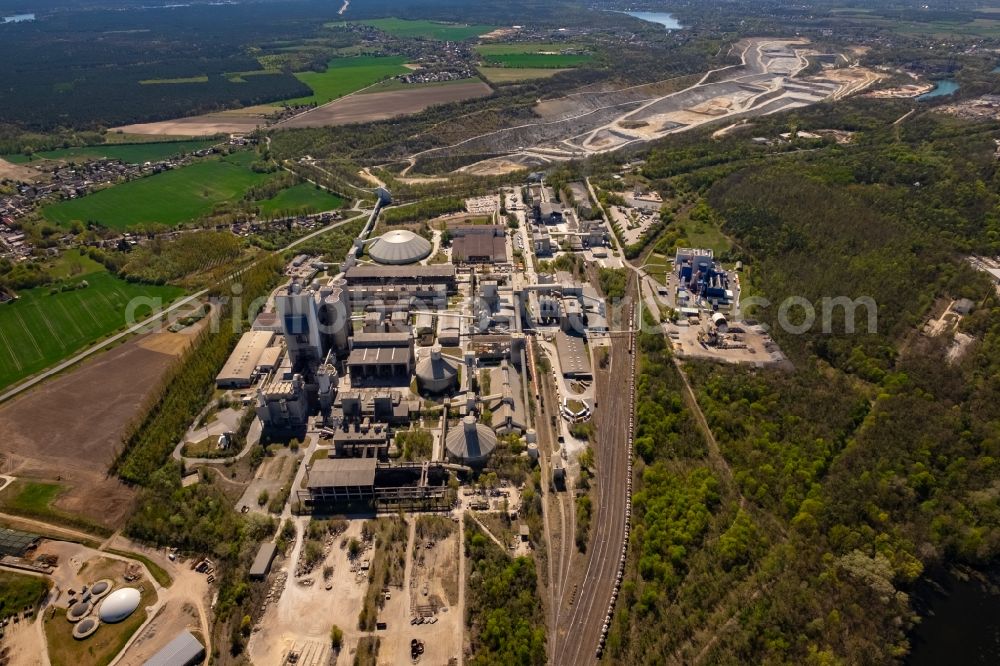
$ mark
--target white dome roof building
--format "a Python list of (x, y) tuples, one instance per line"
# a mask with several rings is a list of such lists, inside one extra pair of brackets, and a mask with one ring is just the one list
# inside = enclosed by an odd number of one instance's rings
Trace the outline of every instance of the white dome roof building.
[(99, 609), (99, 617), (101, 622), (110, 624), (120, 622), (130, 616), (139, 606), (141, 595), (138, 589), (132, 588), (121, 588), (108, 595), (102, 602)]
[(469, 415), (464, 418), (460, 424), (450, 429), (446, 439), (446, 447), (449, 458), (459, 463), (477, 467), (484, 466), (497, 444), (497, 437), (493, 430), (485, 425), (477, 422), (475, 416)]
[(368, 248), (368, 255), (375, 261), (381, 264), (399, 265), (415, 263), (430, 255), (432, 248), (429, 241), (411, 231), (404, 229), (390, 230), (374, 240)]

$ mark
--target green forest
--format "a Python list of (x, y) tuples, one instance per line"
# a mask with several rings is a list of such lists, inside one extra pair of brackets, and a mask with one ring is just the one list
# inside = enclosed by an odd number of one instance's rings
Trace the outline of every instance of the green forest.
[[(683, 364), (714, 439), (698, 428), (664, 338), (644, 333), (637, 405), (635, 517), (627, 577), (608, 644), (610, 659), (624, 663), (660, 663), (663, 656), (721, 664), (765, 663), (842, 664), (899, 662), (910, 650), (910, 631), (918, 620), (911, 596), (916, 582), (930, 571), (957, 564), (985, 567), (1000, 555), (1000, 505), (996, 491), (1000, 445), (1000, 304), (995, 289), (963, 260), (970, 253), (997, 254), (999, 244), (995, 126), (958, 123), (925, 113), (896, 128), (885, 124), (862, 101), (799, 111), (794, 119), (763, 119), (751, 132), (760, 133), (772, 123), (858, 132), (850, 145), (821, 144), (808, 151), (743, 150), (749, 131), (718, 141), (684, 138), (652, 153), (643, 170), (662, 190), (704, 194), (734, 245), (731, 258), (744, 260), (743, 292), (772, 302), (751, 314), (768, 325), (795, 368), (759, 370), (700, 362)], [(865, 311), (833, 321), (832, 329), (792, 332), (779, 326), (778, 304), (791, 295), (819, 304), (824, 297), (872, 298), (877, 305), (877, 325), (870, 331)], [(960, 296), (972, 299), (976, 307), (959, 328), (975, 339), (963, 354), (954, 355), (951, 334), (933, 338), (918, 333), (926, 317)]]
[(466, 525), (465, 542), (466, 554), (469, 560), (466, 602), (467, 606), (467, 622), (473, 653), (470, 663), (476, 666), (486, 666), (494, 664), (517, 664), (541, 666), (546, 663), (545, 623), (538, 591), (535, 561), (527, 557), (511, 558), (488, 538), (470, 520)]

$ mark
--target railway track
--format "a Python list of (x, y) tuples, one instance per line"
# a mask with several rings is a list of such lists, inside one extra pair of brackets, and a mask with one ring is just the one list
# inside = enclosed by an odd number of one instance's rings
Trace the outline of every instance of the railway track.
[[(616, 599), (623, 569), (631, 504), (631, 444), (634, 398), (635, 356), (635, 333), (610, 346), (610, 364), (608, 372), (599, 374), (597, 384), (598, 407), (594, 417), (598, 435), (594, 448), (597, 464), (596, 483), (597, 489), (592, 536), (586, 556), (583, 580), (571, 611), (560, 616), (553, 639), (555, 643), (553, 664), (571, 666), (595, 660), (602, 654), (610, 614)], [(632, 328), (635, 318), (635, 305), (629, 305), (625, 328)], [(635, 294), (634, 280), (629, 292)]]

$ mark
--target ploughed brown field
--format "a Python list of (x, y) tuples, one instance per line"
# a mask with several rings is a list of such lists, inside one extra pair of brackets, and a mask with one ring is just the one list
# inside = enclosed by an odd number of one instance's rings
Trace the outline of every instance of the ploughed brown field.
[(124, 432), (161, 381), (165, 372), (187, 346), (190, 335), (161, 332), (135, 338), (87, 361), (9, 401), (0, 405), (0, 431), (4, 435), (0, 455), (0, 470), (30, 482), (57, 483), (65, 489), (49, 507), (58, 513), (79, 516), (92, 523), (114, 529), (121, 526), (132, 507), (134, 491), (109, 475), (108, 470), (120, 446)]
[(388, 91), (349, 95), (278, 124), (282, 128), (300, 128), (329, 126), (376, 121), (419, 112), (431, 106), (485, 96), (492, 94), (492, 89), (480, 80), (476, 82), (420, 86)]

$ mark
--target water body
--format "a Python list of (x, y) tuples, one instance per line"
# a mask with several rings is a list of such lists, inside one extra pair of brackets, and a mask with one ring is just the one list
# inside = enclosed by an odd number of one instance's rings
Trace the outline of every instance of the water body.
[(917, 100), (923, 100), (950, 95), (957, 91), (959, 89), (959, 85), (954, 79), (944, 79), (935, 82), (935, 88), (928, 92), (917, 97)]
[(10, 16), (6, 16), (2, 18), (2, 23), (19, 23), (23, 22), (34, 21), (37, 16), (33, 13), (25, 13)]
[(678, 30), (684, 28), (671, 14), (663, 12), (633, 11), (627, 11), (623, 13), (641, 20), (662, 25), (667, 30)]
[(1000, 73), (1000, 65), (998, 65), (993, 69), (992, 68), (991, 73)]
[(911, 653), (906, 660), (906, 666), (939, 666), (943, 664), (953, 664), (965, 666), (994, 666), (1000, 662), (1000, 570), (995, 567), (988, 572), (972, 572), (972, 576), (954, 572), (935, 575), (933, 581), (923, 581), (917, 585), (913, 597), (915, 607), (923, 619), (911, 634)]

